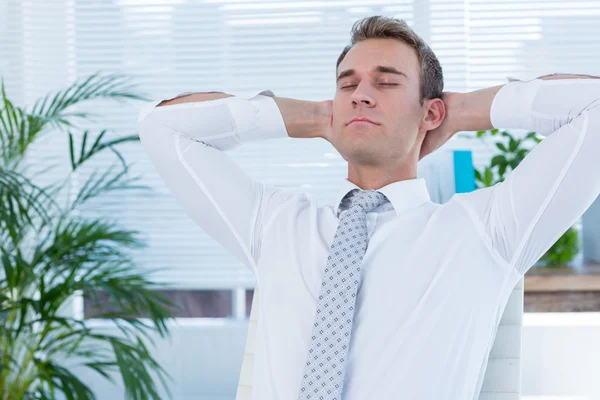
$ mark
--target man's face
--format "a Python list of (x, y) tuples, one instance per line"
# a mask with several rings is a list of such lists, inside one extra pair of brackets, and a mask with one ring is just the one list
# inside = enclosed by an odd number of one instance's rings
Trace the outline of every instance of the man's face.
[[(358, 43), (348, 52), (338, 67), (335, 97), (333, 101), (333, 114), (331, 142), (345, 160), (355, 164), (376, 166), (385, 165), (392, 167), (403, 163), (416, 152), (417, 157), (425, 132), (418, 134), (422, 108), (419, 102), (420, 69), (416, 52), (413, 48), (395, 39), (369, 39)], [(355, 117), (366, 117), (377, 123), (359, 122), (349, 122)], [(390, 67), (404, 74), (387, 72)], [(354, 70), (354, 74), (345, 74), (349, 70)]]

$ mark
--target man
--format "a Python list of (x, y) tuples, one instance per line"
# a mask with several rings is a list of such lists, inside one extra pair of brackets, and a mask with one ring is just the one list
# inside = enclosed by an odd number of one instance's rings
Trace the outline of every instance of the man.
[[(600, 82), (596, 77), (557, 74), (466, 93), (443, 92), (442, 68), (430, 48), (401, 20), (376, 16), (360, 20), (353, 26), (351, 43), (339, 57), (336, 70), (336, 91), (333, 101), (313, 102), (277, 97), (269, 90), (245, 97), (217, 92), (192, 93), (146, 105), (139, 116), (139, 133), (145, 150), (174, 197), (197, 224), (256, 274), (260, 295), (252, 398), (261, 400), (316, 399), (428, 399), (477, 399), (496, 328), (512, 289), (546, 250), (578, 219), (600, 193), (600, 156)], [(431, 202), (424, 180), (416, 178), (416, 162), (440, 147), (458, 131), (487, 130), (495, 127), (528, 129), (546, 137), (501, 184), (456, 196), (443, 205)], [(278, 137), (327, 139), (348, 162), (348, 178), (341, 180), (335, 202), (320, 208), (311, 194), (286, 191), (251, 179), (224, 152), (247, 142)]]

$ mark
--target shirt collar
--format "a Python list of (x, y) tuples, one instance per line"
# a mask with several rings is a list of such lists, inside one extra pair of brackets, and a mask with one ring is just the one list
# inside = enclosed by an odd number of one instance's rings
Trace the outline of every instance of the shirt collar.
[[(430, 202), (430, 195), (427, 188), (426, 183), (424, 178), (414, 178), (412, 179), (402, 180), (391, 183), (376, 190), (382, 193), (388, 198), (395, 211), (397, 216), (402, 212), (408, 209), (417, 207), (427, 202)], [(335, 215), (339, 217), (338, 212), (341, 202), (348, 192), (354, 189), (362, 189), (344, 177), (341, 183), (335, 198), (334, 199), (334, 209)]]

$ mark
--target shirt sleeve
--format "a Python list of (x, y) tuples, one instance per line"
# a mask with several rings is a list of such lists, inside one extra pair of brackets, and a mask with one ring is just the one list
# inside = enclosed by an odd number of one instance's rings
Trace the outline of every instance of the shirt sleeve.
[(524, 129), (535, 132), (545, 138), (534, 147), (514, 170), (508, 173), (505, 180), (493, 186), (462, 195), (458, 198), (480, 223), (495, 254), (522, 275), (580, 218), (600, 193), (600, 158), (598, 154), (600, 145), (600, 79), (563, 79), (551, 80), (533, 79), (529, 81), (512, 81), (501, 88), (493, 99), (490, 116), (493, 127), (507, 129)]
[[(261, 238), (266, 227), (284, 203), (295, 194), (256, 181), (247, 175), (225, 152), (247, 142), (264, 139), (289, 137), (283, 118), (270, 89), (250, 96), (235, 96), (210, 101), (182, 103), (157, 107), (161, 100), (151, 102), (143, 106), (138, 116), (138, 132), (144, 151), (171, 193), (187, 215), (211, 237), (253, 271), (258, 279), (257, 266), (260, 255)], [(188, 92), (175, 97), (185, 96)]]

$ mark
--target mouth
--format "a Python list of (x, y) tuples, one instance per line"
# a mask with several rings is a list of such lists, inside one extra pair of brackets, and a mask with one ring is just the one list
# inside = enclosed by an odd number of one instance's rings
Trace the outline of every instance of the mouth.
[(354, 119), (348, 123), (348, 126), (352, 126), (358, 128), (356, 129), (360, 129), (363, 127), (365, 128), (372, 127), (380, 125), (368, 119)]
[(365, 116), (354, 116), (347, 125), (355, 124), (364, 125), (379, 125), (378, 123)]
[(347, 125), (379, 125), (371, 121), (367, 120), (353, 120)]

